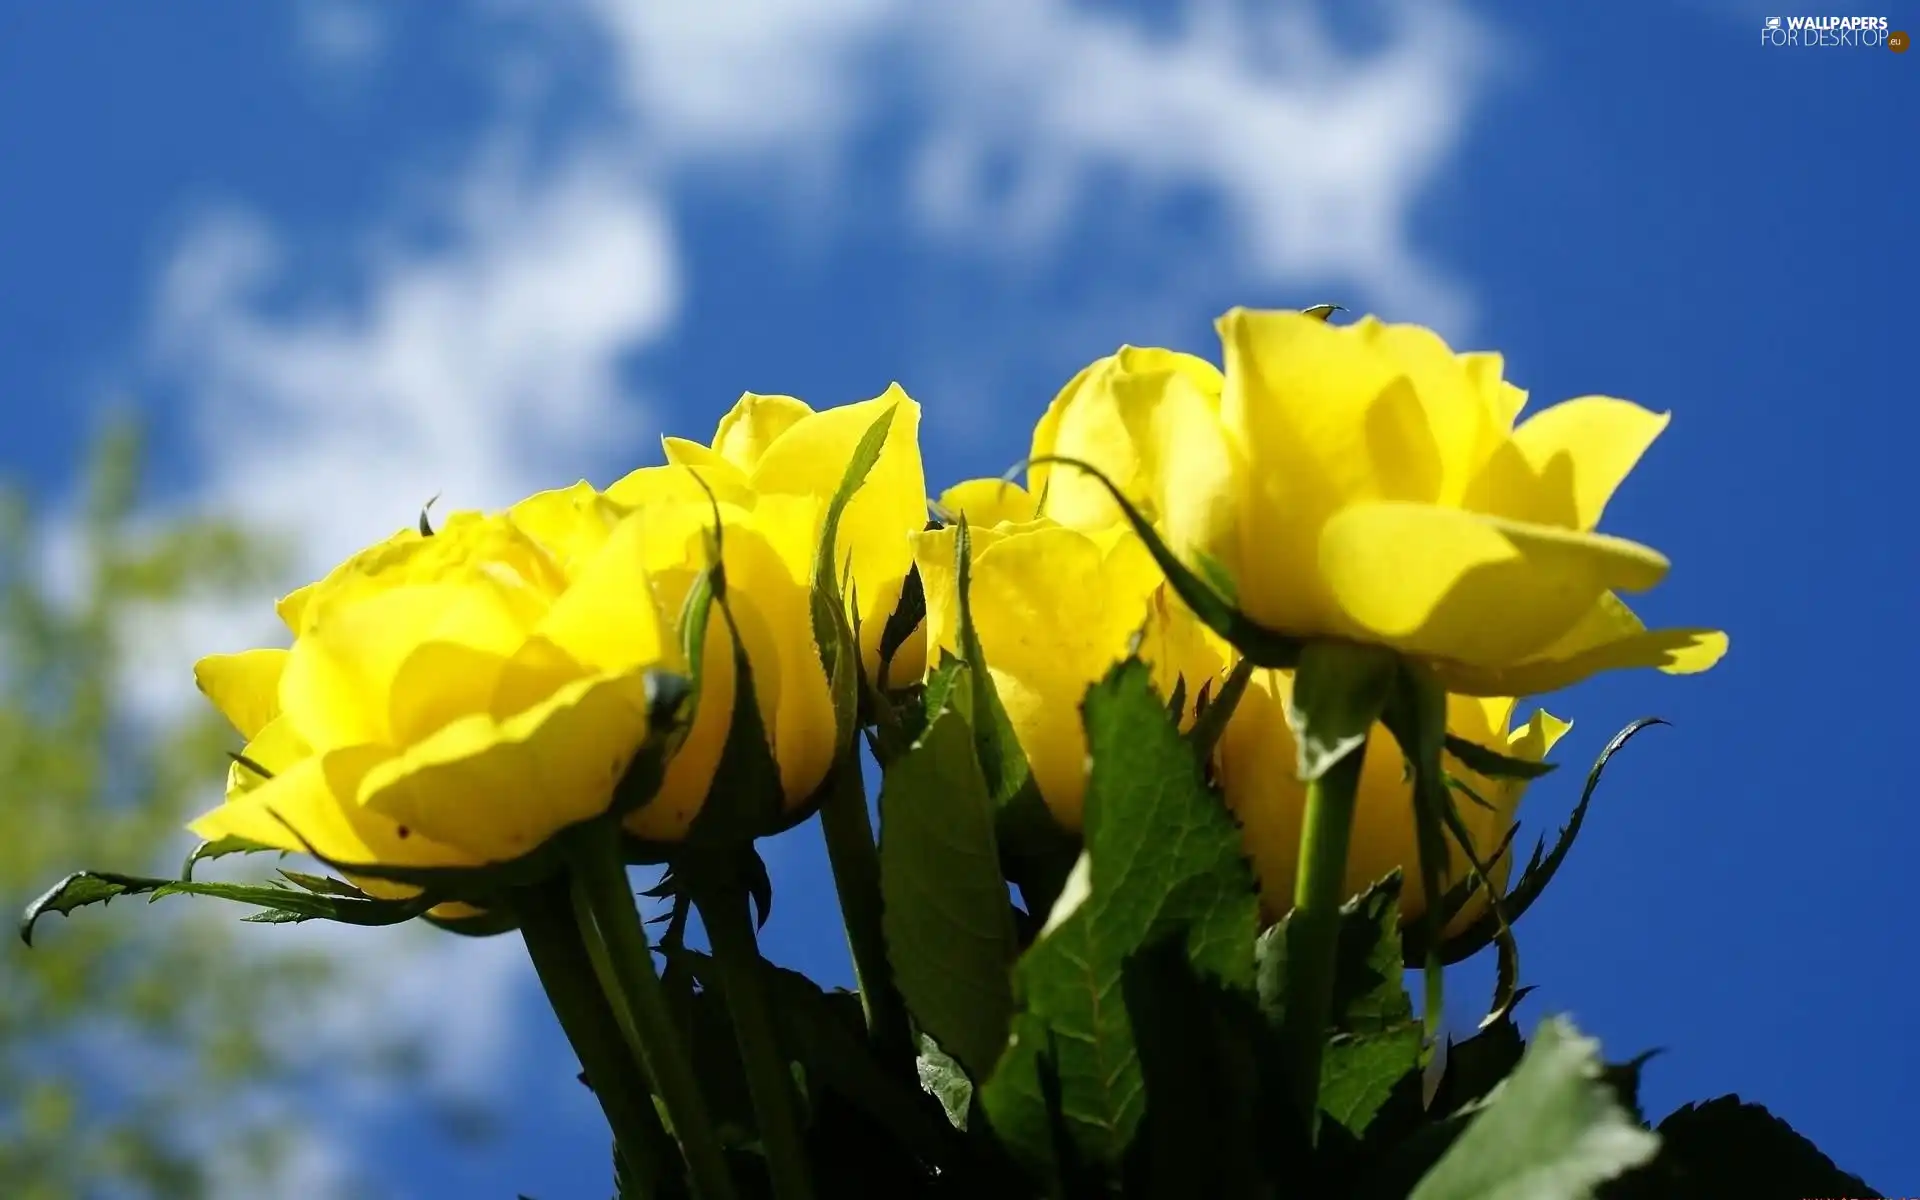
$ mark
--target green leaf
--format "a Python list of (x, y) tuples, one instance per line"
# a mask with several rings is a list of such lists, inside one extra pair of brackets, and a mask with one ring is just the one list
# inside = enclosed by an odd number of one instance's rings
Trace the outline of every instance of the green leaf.
[(1412, 774), (1412, 799), (1421, 888), (1424, 903), (1420, 927), (1423, 979), (1423, 1017), (1426, 1038), (1437, 1041), (1444, 1009), (1444, 973), (1439, 951), (1450, 858), (1446, 841), (1445, 813), (1452, 802), (1441, 761), (1446, 731), (1446, 693), (1430, 670), (1415, 661), (1403, 660), (1380, 719), (1403, 750)]
[(916, 1069), (922, 1089), (938, 1101), (953, 1127), (962, 1132), (966, 1130), (975, 1087), (957, 1060), (945, 1053), (933, 1039), (921, 1034)]
[(106, 903), (122, 895), (148, 895), (152, 901), (174, 894), (205, 895), (253, 905), (291, 915), (272, 920), (325, 919), (341, 923), (368, 926), (396, 924), (420, 915), (440, 901), (427, 896), (401, 901), (337, 898), (276, 886), (211, 883), (132, 876), (114, 873), (81, 871), (70, 874), (28, 906), (20, 923), (21, 940), (31, 947), (34, 925), (48, 912), (65, 915), (81, 907)]
[[(1510, 1010), (1501, 1019), (1480, 1029), (1474, 1036), (1458, 1043), (1448, 1042), (1441, 1063), (1443, 1071), (1429, 1103), (1431, 1110), (1443, 1114), (1454, 1114), (1478, 1103), (1512, 1072), (1525, 1050), (1525, 1043)], [(1523, 989), (1521, 999), (1532, 989)]]
[[(693, 678), (655, 669), (644, 676), (649, 729), (646, 740), (630, 760), (616, 784), (610, 801), (610, 811), (622, 818), (651, 802), (657, 793), (664, 777), (666, 763), (677, 750), (690, 726), (698, 696)], [(692, 670), (699, 670), (697, 657)]]
[(1252, 996), (1196, 975), (1180, 942), (1163, 939), (1125, 960), (1122, 969), (1122, 995), (1134, 1033), (1147, 1102), (1143, 1121), (1122, 1169), (1122, 1194), (1158, 1197), (1260, 1196), (1263, 1168), (1280, 1167), (1279, 1177), (1297, 1178), (1305, 1136), (1289, 1147), (1263, 1097), (1263, 1065), (1271, 1060), (1270, 1039)]
[(1045, 464), (1067, 465), (1088, 474), (1101, 483), (1167, 579), (1169, 585), (1201, 622), (1235, 647), (1258, 667), (1290, 669), (1296, 666), (1304, 644), (1300, 639), (1261, 627), (1235, 607), (1234, 582), (1221, 564), (1197, 552), (1194, 561), (1200, 573), (1181, 562), (1151, 523), (1113, 481), (1097, 467), (1081, 459), (1052, 455), (1031, 458), (1015, 466), (1015, 471)]
[(836, 733), (843, 743), (854, 735), (857, 717), (860, 675), (860, 653), (849, 622), (838, 580), (840, 565), (836, 560), (838, 528), (846, 507), (878, 461), (897, 408), (889, 407), (870, 425), (855, 448), (826, 512), (814, 566), (811, 596), (811, 615), (814, 635), (828, 679), (836, 717)]
[(1364, 1135), (1387, 1102), (1403, 1087), (1410, 1073), (1418, 1069), (1423, 1043), (1421, 1022), (1412, 1019), (1388, 1029), (1365, 1035), (1339, 1034), (1332, 1037), (1323, 1052), (1319, 1104), (1322, 1111), (1357, 1137)]
[[(1146, 1111), (1145, 1084), (1134, 1033), (1122, 992), (1124, 963), (1148, 947), (1170, 941), (1182, 947), (1197, 979), (1251, 996), (1254, 980), (1253, 948), (1258, 906), (1238, 827), (1202, 780), (1199, 762), (1163, 709), (1145, 664), (1136, 659), (1120, 664), (1088, 692), (1083, 708), (1092, 763), (1086, 800), (1088, 889), (1075, 907), (1059, 906), (1015, 971), (1026, 1013), (1048, 1028), (1066, 1128), (1076, 1151), (1092, 1162), (1118, 1168)], [(997, 1109), (1030, 1120), (1035, 1059), (1012, 1053), (984, 1090), (990, 1118)], [(1047, 1142), (1047, 1134), (1035, 1128), (1005, 1129), (995, 1120), (1002, 1137), (1030, 1148)], [(1013, 1094), (993, 1102), (997, 1088)]]
[(728, 735), (702, 807), (687, 830), (685, 846), (732, 846), (773, 831), (782, 816), (784, 796), (779, 770), (761, 714), (752, 666), (722, 585), (715, 588), (715, 602), (728, 626), (734, 666), (734, 695)]
[(1300, 311), (1306, 315), (1317, 318), (1324, 322), (1329, 321), (1333, 313), (1344, 310), (1343, 306), (1329, 303), (1323, 303), (1310, 306)]
[[(1420, 1061), (1423, 1036), (1403, 983), (1398, 914), (1402, 880), (1397, 870), (1342, 906), (1336, 944), (1336, 966), (1329, 1021), (1335, 1034), (1322, 1052), (1320, 1107), (1357, 1137), (1365, 1134), (1375, 1115)], [(1277, 1028), (1284, 1022), (1286, 1005), (1284, 989), (1288, 918), (1262, 932), (1256, 947), (1258, 996), (1270, 1023)]]
[(900, 992), (917, 1024), (976, 1078), (985, 1078), (1004, 1047), (1013, 1008), (1011, 968), (1018, 951), (995, 839), (993, 807), (976, 756), (974, 740), (962, 713), (950, 707), (936, 714), (919, 742), (885, 771), (880, 789), (882, 918), (888, 956)]
[(998, 697), (974, 623), (971, 606), (971, 538), (969, 524), (963, 514), (955, 527), (956, 569), (957, 638), (962, 657), (971, 673), (971, 710), (968, 717), (978, 745), (978, 759), (996, 806), (1005, 806), (1021, 792), (1032, 788), (1030, 769), (1009, 718)]
[[(933, 1099), (883, 1071), (867, 1047), (863, 1014), (857, 995), (843, 991), (826, 992), (805, 975), (761, 961), (779, 1043), (791, 1062), (801, 1067), (810, 1089), (832, 1091), (860, 1109), (901, 1146), (928, 1164), (938, 1163), (950, 1152), (949, 1133)], [(701, 1011), (695, 1019), (716, 1043), (710, 1057), (697, 1045), (692, 1056), (701, 1073), (741, 1071), (715, 965), (709, 956), (688, 949), (675, 953), (676, 963), (701, 983), (702, 991), (691, 994), (692, 1007)], [(730, 1082), (726, 1110), (750, 1122), (751, 1104), (743, 1078)]]
[(880, 678), (877, 682), (883, 685), (893, 658), (911, 636), (923, 623), (926, 616), (926, 600), (923, 580), (916, 565), (911, 568), (902, 585), (901, 596), (883, 628), (880, 646)]
[(1333, 766), (1363, 747), (1384, 706), (1396, 673), (1397, 655), (1385, 648), (1352, 643), (1315, 640), (1306, 644), (1301, 652), (1289, 704), (1289, 717), (1298, 744), (1298, 777), (1303, 783), (1319, 779)]
[(182, 880), (191, 880), (194, 868), (198, 863), (240, 853), (274, 852), (284, 854), (280, 848), (232, 835), (209, 841), (202, 841), (193, 848), (183, 862), (181, 876)]
[(1444, 749), (1469, 769), (1485, 778), (1529, 780), (1537, 779), (1556, 769), (1557, 764), (1551, 762), (1520, 759), (1504, 755), (1466, 739), (1449, 734), (1444, 741)]
[(1083, 708), (1091, 761), (1084, 820), (1091, 867), (1093, 911), (1100, 940), (1108, 952), (1131, 953), (1157, 937), (1185, 935), (1191, 963), (1203, 976), (1250, 992), (1253, 984), (1253, 943), (1258, 927), (1258, 902), (1239, 827), (1219, 799), (1206, 788), (1197, 758), (1159, 705), (1146, 664), (1136, 659), (1118, 665), (1087, 693)]
[(1197, 705), (1196, 719), (1186, 735), (1197, 757), (1204, 762), (1210, 759), (1251, 679), (1255, 666), (1249, 659), (1241, 658), (1234, 666), (1217, 694), (1208, 699), (1204, 687), (1200, 699), (1206, 701), (1203, 708)]
[(1058, 1103), (1060, 1098), (1056, 1064), (1053, 1059), (1048, 1022), (1029, 1011), (1015, 1014), (1006, 1049), (989, 1080), (977, 1090), (981, 1109), (998, 1143), (1039, 1178), (1054, 1180), (1075, 1155)]
[(283, 869), (279, 872), (286, 880), (313, 894), (354, 899), (370, 899), (367, 893), (355, 886), (342, 880), (295, 871)]
[[(1582, 828), (1589, 805), (1611, 759), (1637, 735), (1651, 726), (1667, 724), (1659, 718), (1641, 718), (1627, 725), (1608, 742), (1589, 771), (1580, 798), (1566, 825), (1561, 829), (1551, 852), (1545, 852), (1545, 838), (1540, 840), (1518, 882), (1508, 890), (1504, 899), (1508, 923), (1516, 922), (1540, 896), (1565, 859)], [(1449, 964), (1466, 960), (1498, 937), (1499, 920), (1490, 910), (1444, 943), (1441, 948), (1442, 961)], [(1408, 929), (1406, 946), (1410, 965), (1425, 950), (1424, 931)], [(1442, 904), (1449, 923), (1472, 893), (1470, 889), (1459, 889)]]
[(1618, 1104), (1604, 1080), (1597, 1042), (1583, 1036), (1564, 1018), (1549, 1018), (1541, 1024), (1519, 1065), (1415, 1189), (1410, 1200), (1586, 1200), (1600, 1184), (1654, 1158), (1660, 1139), (1639, 1126)]
[(1657, 1126), (1662, 1148), (1654, 1161), (1604, 1186), (1599, 1194), (1609, 1200), (1661, 1200), (1676, 1196), (1870, 1197), (1884, 1194), (1842, 1169), (1812, 1143), (1764, 1108), (1731, 1095), (1698, 1104), (1683, 1105)]

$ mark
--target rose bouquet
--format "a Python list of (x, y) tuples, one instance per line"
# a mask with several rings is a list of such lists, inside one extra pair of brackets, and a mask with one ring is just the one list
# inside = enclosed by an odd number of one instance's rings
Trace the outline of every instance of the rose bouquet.
[[(1668, 565), (1655, 550), (1596, 531), (1608, 501), (1667, 420), (1623, 400), (1584, 396), (1521, 418), (1526, 399), (1494, 354), (1457, 354), (1429, 330), (1364, 319), (1343, 326), (1327, 306), (1300, 312), (1232, 311), (1219, 321), (1223, 360), (1129, 346), (1083, 370), (1035, 427), (1024, 480), (970, 480), (929, 499), (917, 442), (919, 409), (902, 391), (819, 412), (793, 397), (745, 394), (707, 444), (666, 438), (666, 464), (401, 531), (279, 602), (291, 645), (203, 658), (195, 678), (244, 741), (178, 879), (80, 871), (36, 901), (23, 922), (128, 895), (204, 894), (253, 906), (252, 921), (431, 922), (457, 935), (518, 935), (610, 1126), (621, 1197), (1088, 1196), (1624, 1197), (1869, 1194), (1767, 1111), (1728, 1096), (1648, 1124), (1636, 1102), (1639, 1060), (1613, 1064), (1563, 1018), (1521, 1038), (1518, 922), (1564, 862), (1609, 757), (1649, 722), (1621, 731), (1591, 770), (1569, 825), (1516, 871), (1515, 812), (1568, 723), (1523, 701), (1611, 669), (1702, 672), (1727, 649), (1719, 631), (1645, 629), (1619, 596), (1657, 585)], [(829, 990), (763, 959), (756, 938), (773, 890), (754, 843), (817, 817), (829, 854), (858, 990)], [(1492, 952), (1498, 984), (1479, 1032), (1457, 1043), (1441, 1035), (1446, 966)], [(324, 867), (251, 883), (207, 880), (210, 860), (266, 852), (303, 855)], [(862, 756), (879, 766), (876, 837)], [(630, 879), (648, 868), (649, 922)]]

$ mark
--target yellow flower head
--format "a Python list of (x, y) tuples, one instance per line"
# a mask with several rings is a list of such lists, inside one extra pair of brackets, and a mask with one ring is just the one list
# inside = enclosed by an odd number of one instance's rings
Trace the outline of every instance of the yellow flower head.
[[(1504, 379), (1498, 354), (1457, 354), (1428, 329), (1364, 319), (1342, 328), (1298, 312), (1233, 310), (1218, 322), (1225, 352), (1225, 373), (1173, 352), (1128, 349), (1087, 369), (1065, 389), (1036, 429), (1033, 452), (1079, 458), (1102, 470), (1150, 518), (1181, 559), (1231, 583), (1238, 608), (1259, 625), (1297, 638), (1332, 637), (1383, 645), (1430, 663), (1449, 691), (1487, 696), (1532, 694), (1557, 689), (1604, 669), (1651, 665), (1676, 674), (1704, 670), (1725, 653), (1725, 634), (1693, 630), (1648, 632), (1614, 593), (1649, 589), (1664, 576), (1668, 562), (1647, 547), (1595, 532), (1609, 498), (1668, 420), (1628, 402), (1597, 396), (1567, 401), (1514, 426), (1527, 396)], [(1099, 483), (1069, 466), (1035, 468), (1048, 493), (1041, 511), (1082, 527), (1112, 519)]]
[[(1240, 822), (1269, 920), (1284, 914), (1292, 905), (1307, 790), (1295, 774), (1296, 742), (1287, 714), (1292, 684), (1289, 672), (1257, 671), (1224, 733), (1217, 753), (1217, 775), (1228, 802)], [(1403, 872), (1401, 915), (1410, 923), (1425, 912), (1410, 784), (1401, 747), (1384, 726), (1376, 725), (1369, 736), (1356, 801), (1343, 895), (1357, 895), (1396, 868)], [(1526, 723), (1508, 730), (1516, 702), (1510, 699), (1481, 699), (1456, 695), (1448, 698), (1448, 733), (1522, 760), (1540, 762), (1571, 725), (1541, 710)], [(1488, 806), (1457, 796), (1455, 805), (1479, 858), (1488, 865), (1502, 890), (1512, 870), (1512, 850), (1491, 861), (1511, 825), (1527, 784), (1517, 779), (1487, 779), (1452, 761), (1447, 768)], [(1486, 909), (1487, 893), (1480, 888), (1450, 926), (1449, 934), (1469, 926)], [(1448, 885), (1466, 878), (1471, 862), (1449, 833)]]
[[(669, 464), (702, 468), (707, 479), (757, 495), (809, 498), (818, 502), (817, 516), (821, 520), (862, 436), (886, 410), (894, 411), (880, 457), (846, 508), (838, 528), (836, 578), (845, 576), (849, 619), (859, 626), (863, 663), (868, 679), (878, 678), (882, 636), (914, 561), (911, 540), (926, 524), (925, 483), (918, 441), (920, 407), (895, 384), (876, 399), (818, 411), (791, 396), (744, 394), (719, 425), (710, 446), (672, 437), (663, 440)], [(895, 653), (889, 681), (907, 682), (920, 676), (923, 664), (916, 646)], [(809, 550), (817, 545), (819, 529), (815, 527)]]
[[(967, 517), (972, 554), (970, 608), (990, 676), (1049, 812), (1068, 830), (1079, 829), (1086, 782), (1087, 743), (1080, 710), (1087, 689), (1127, 656), (1135, 634), (1163, 697), (1184, 677), (1188, 701), (1223, 668), (1223, 650), (1167, 592), (1160, 572), (1138, 539), (1120, 525), (1089, 533), (1032, 515), (1033, 501), (1023, 488), (995, 480), (975, 480), (951, 488), (938, 499), (943, 510)], [(937, 662), (939, 650), (960, 654), (955, 527), (918, 534), (914, 553), (926, 589), (929, 663)]]
[(643, 567), (643, 521), (583, 485), (533, 498), (505, 514), (456, 513), (431, 537), (407, 530), (361, 553), (279, 606), (294, 636), (292, 647), (207, 657), (195, 666), (199, 687), (249, 741), (230, 774), (227, 802), (191, 824), (202, 838), (233, 836), (348, 863), (411, 867), (466, 866), (514, 860), (562, 828), (605, 810), (615, 783), (649, 735), (648, 670), (683, 668)]

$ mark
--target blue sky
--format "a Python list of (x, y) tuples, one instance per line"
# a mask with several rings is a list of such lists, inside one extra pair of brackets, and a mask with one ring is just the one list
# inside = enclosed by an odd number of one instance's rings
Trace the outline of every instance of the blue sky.
[[(1616, 4), (1600, 19), (1561, 5), (1369, 4), (1354, 10), (1034, 0), (923, 7), (896, 0), (758, 0), (681, 9), (629, 0), (376, 6), (345, 1), (63, 5), (0, 0), (0, 466), (52, 505), (50, 547), (87, 433), (113, 403), (136, 403), (157, 430), (160, 509), (245, 508), (296, 537), (308, 572), (409, 520), (425, 497), (473, 507), (655, 460), (661, 430), (703, 438), (741, 390), (786, 391), (824, 405), (872, 396), (896, 378), (925, 405), (929, 483), (997, 472), (1023, 453), (1031, 420), (1075, 368), (1126, 341), (1214, 352), (1210, 320), (1228, 305), (1337, 303), (1436, 325), (1460, 347), (1499, 349), (1536, 405), (1598, 391), (1674, 412), (1674, 423), (1608, 512), (1610, 528), (1668, 552), (1673, 576), (1640, 606), (1650, 623), (1719, 624), (1733, 634), (1730, 658), (1704, 678), (1609, 677), (1549, 702), (1577, 725), (1561, 753), (1574, 767), (1534, 789), (1524, 813), (1546, 830), (1568, 810), (1584, 763), (1632, 716), (1667, 716), (1618, 763), (1569, 867), (1521, 927), (1532, 1018), (1565, 1009), (1620, 1056), (1664, 1046), (1645, 1087), (1653, 1111), (1731, 1091), (1766, 1104), (1881, 1189), (1919, 1189), (1920, 1037), (1913, 1032), (1912, 861), (1920, 836), (1902, 745), (1916, 579), (1907, 525), (1920, 181), (1909, 149), (1920, 115), (1920, 57), (1859, 48), (1763, 48), (1758, 4)], [(478, 945), (355, 933), (339, 945), (381, 963), (354, 1017), (438, 1029), (436, 1065), (419, 1086), (315, 1127), (310, 1183), (353, 1166), (414, 1195), (598, 1195), (605, 1142), (508, 940)], [(157, 617), (128, 687), (159, 711), (192, 703), (190, 657), (271, 636), (261, 604)], [(812, 831), (772, 850), (779, 890), (769, 954), (837, 982), (849, 975)], [(509, 1136), (471, 1152), (425, 1115), (427, 1095), (470, 1095), (498, 1105)], [(1453, 989), (1465, 1023), (1487, 970), (1476, 963)], [(1885, 11), (1895, 28), (1920, 26), (1912, 5)]]

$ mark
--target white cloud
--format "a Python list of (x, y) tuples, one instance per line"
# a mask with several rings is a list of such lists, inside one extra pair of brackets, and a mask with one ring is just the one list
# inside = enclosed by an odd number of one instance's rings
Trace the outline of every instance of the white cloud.
[(330, 560), (411, 520), (421, 503), (438, 492), (459, 508), (494, 505), (579, 477), (583, 450), (632, 434), (637, 416), (617, 377), (622, 356), (656, 338), (674, 313), (676, 287), (670, 234), (652, 197), (588, 162), (551, 178), (528, 182), (506, 171), (488, 171), (464, 190), (451, 248), (391, 253), (372, 267), (362, 302), (269, 315), (257, 302), (278, 279), (280, 249), (272, 233), (255, 219), (231, 214), (209, 217), (185, 240), (163, 285), (158, 344), (163, 360), (189, 388), (208, 464), (211, 498), (299, 532), (314, 564)]
[(387, 45), (388, 30), (380, 14), (365, 5), (348, 0), (304, 0), (294, 9), (297, 46), (316, 65), (324, 69), (352, 74), (365, 70), (379, 59)]
[(1047, 244), (1078, 215), (1110, 200), (1101, 185), (1154, 193), (1199, 192), (1225, 208), (1235, 243), (1219, 254), (1252, 281), (1356, 286), (1377, 306), (1458, 329), (1468, 319), (1465, 293), (1417, 253), (1407, 232), (1412, 208), (1457, 144), (1495, 60), (1491, 35), (1454, 3), (1386, 3), (1385, 40), (1359, 52), (1339, 48), (1320, 9), (1208, 2), (1188, 5), (1177, 32), (1153, 31), (1132, 19), (1069, 0), (980, 0), (964, 5), (926, 5), (897, 0), (737, 0), (691, 8), (634, 0), (587, 0), (583, 9), (613, 46), (614, 84), (636, 137), (689, 166), (751, 158), (806, 163), (839, 159), (848, 137), (891, 119), (910, 124), (911, 202), (929, 230), (1028, 253)]

